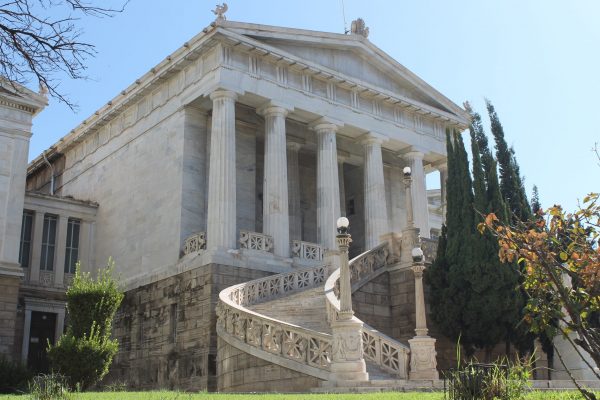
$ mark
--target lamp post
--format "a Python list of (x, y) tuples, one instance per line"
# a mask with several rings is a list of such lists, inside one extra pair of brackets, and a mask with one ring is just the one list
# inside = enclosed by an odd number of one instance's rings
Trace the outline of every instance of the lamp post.
[(412, 173), (411, 168), (407, 166), (408, 167), (404, 167), (403, 172), (405, 189), (405, 193), (407, 213), (407, 228), (414, 228), (414, 215), (412, 201), (412, 195), (411, 191), (412, 181)]
[(331, 322), (332, 334), (332, 343), (331, 360), (329, 382), (335, 386), (343, 386), (355, 381), (367, 381), (369, 376), (366, 370), (366, 366), (363, 355), (362, 342), (362, 322), (353, 317), (351, 293), (351, 280), (348, 257), (348, 249), (352, 240), (348, 230), (349, 222), (347, 218), (342, 217), (337, 220), (337, 234), (336, 239), (339, 250), (338, 262), (340, 271), (339, 279), (340, 287), (339, 293), (340, 301), (340, 310)]
[(416, 336), (409, 340), (411, 352), (410, 372), (409, 375), (410, 379), (419, 379), (435, 380), (440, 379), (437, 370), (437, 365), (435, 345), (436, 339), (429, 337), (426, 322), (426, 313), (423, 283), (423, 273), (425, 268), (423, 252), (420, 247), (416, 247), (411, 250), (412, 264), (411, 270), (413, 271), (415, 278), (415, 302), (416, 324), (415, 330)]
[(340, 253), (340, 311), (339, 316), (340, 320), (347, 320), (351, 319), (353, 315), (351, 295), (351, 279), (349, 267), (349, 259), (348, 252), (349, 246), (352, 241), (351, 236), (348, 232), (349, 221), (346, 217), (342, 217), (337, 220), (337, 229), (338, 233), (336, 237), (337, 243)]

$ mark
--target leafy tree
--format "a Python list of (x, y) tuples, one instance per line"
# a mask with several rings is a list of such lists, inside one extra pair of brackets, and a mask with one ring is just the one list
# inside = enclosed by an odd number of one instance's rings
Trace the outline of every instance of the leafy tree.
[(112, 320), (123, 298), (123, 294), (118, 287), (118, 283), (112, 276), (114, 265), (110, 259), (108, 266), (99, 272), (97, 279), (93, 279), (89, 273), (82, 273), (78, 264), (73, 282), (67, 291), (67, 307), (70, 319), (67, 333), (60, 337), (55, 347), (49, 344), (48, 354), (52, 368), (66, 376), (71, 387), (79, 387), (85, 390), (100, 380), (107, 374), (112, 360), (118, 349), (118, 341), (110, 339)]
[(486, 105), (490, 120), (492, 133), (496, 144), (496, 154), (500, 175), (500, 188), (502, 196), (508, 207), (509, 216), (525, 221), (531, 219), (531, 209), (528, 202), (524, 187), (523, 180), (520, 174), (520, 169), (515, 157), (514, 149), (509, 148), (504, 137), (504, 131), (494, 107), (490, 101), (486, 99)]
[[(126, 2), (120, 7), (112, 8), (105, 3), (95, 6), (92, 1), (80, 0), (8, 0), (0, 4), (0, 75), (9, 81), (25, 85), (33, 80), (38, 82), (41, 88), (47, 89), (50, 95), (74, 108), (74, 104), (59, 89), (60, 77), (66, 76), (71, 79), (85, 79), (85, 60), (95, 54), (94, 46), (81, 40), (82, 29), (78, 27), (80, 16), (109, 17), (122, 11)], [(55, 14), (54, 18), (48, 14)], [(53, 12), (49, 13), (50, 8)]]
[[(522, 271), (524, 278), (523, 286), (529, 296), (527, 303), (527, 318), (534, 332), (547, 332), (551, 338), (556, 331), (572, 344), (573, 350), (581, 355), (581, 351), (589, 354), (596, 366), (588, 364), (589, 369), (600, 379), (593, 367), (600, 366), (600, 329), (592, 317), (600, 311), (600, 196), (596, 192), (584, 197), (583, 206), (573, 213), (565, 213), (560, 206), (550, 207), (534, 224), (517, 221), (511, 225), (502, 222), (492, 213), (487, 216), (484, 223), (479, 226), (480, 231), (487, 231), (495, 235), (500, 246), (499, 255), (500, 260), (511, 264), (518, 260), (523, 266)], [(595, 395), (580, 387), (574, 380), (580, 391), (586, 399), (596, 399)], [(556, 354), (562, 363), (562, 355), (555, 349)], [(575, 338), (568, 336), (571, 332), (575, 334)], [(583, 356), (582, 361), (587, 362)]]

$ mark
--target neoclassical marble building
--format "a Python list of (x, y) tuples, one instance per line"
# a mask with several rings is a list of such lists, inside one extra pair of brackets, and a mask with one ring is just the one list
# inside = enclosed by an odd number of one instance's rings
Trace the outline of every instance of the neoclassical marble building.
[[(446, 168), (445, 130), (467, 128), (469, 114), (371, 43), (361, 20), (346, 35), (227, 21), (220, 13), (216, 21), (153, 68), (27, 165), (26, 159), (31, 119), (47, 103), (43, 95), (24, 91), (17, 102), (14, 93), (0, 91), (0, 137), (3, 147), (18, 145), (13, 161), (0, 163), (1, 195), (8, 206), (1, 209), (0, 281), (4, 305), (0, 351), (42, 369), (45, 362), (40, 343), (57, 338), (65, 325), (64, 292), (79, 259), (84, 270), (94, 271), (112, 256), (127, 296), (114, 324), (121, 347), (113, 368), (114, 375), (138, 388), (178, 387), (183, 389), (236, 390), (306, 390), (327, 384), (338, 349), (333, 326), (336, 320), (337, 283), (339, 259), (335, 222), (340, 215), (349, 218), (352, 241), (349, 258), (362, 255), (351, 262), (354, 318), (364, 324), (360, 357), (367, 359), (367, 374), (405, 380), (423, 364), (435, 372), (435, 352), (411, 352), (412, 338), (427, 338), (427, 329), (419, 325), (419, 278), (409, 247), (419, 246), (414, 227), (419, 229), (426, 250), (433, 245), (443, 218)], [(441, 191), (426, 192), (426, 174), (439, 170)], [(402, 170), (411, 167), (410, 189)]]

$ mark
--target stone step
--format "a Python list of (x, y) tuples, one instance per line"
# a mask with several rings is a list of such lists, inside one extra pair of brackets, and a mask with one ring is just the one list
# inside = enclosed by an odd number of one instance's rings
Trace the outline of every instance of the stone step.
[(326, 306), (323, 286), (291, 294), (288, 296), (250, 306), (249, 309), (260, 314), (319, 332), (327, 333), (331, 334), (331, 329), (327, 320)]
[[(323, 285), (283, 297), (250, 306), (248, 308), (254, 312), (292, 324), (316, 331), (331, 334), (331, 328), (327, 320), (326, 301)], [(395, 376), (381, 369), (375, 364), (365, 359), (367, 370), (371, 381), (396, 387), (400, 381), (395, 379)]]

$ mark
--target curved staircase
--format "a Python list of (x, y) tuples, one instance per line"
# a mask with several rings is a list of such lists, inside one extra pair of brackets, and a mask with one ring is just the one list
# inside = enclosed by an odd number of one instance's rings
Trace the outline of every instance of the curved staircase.
[[(437, 382), (431, 381), (408, 381), (408, 374), (410, 351), (408, 346), (385, 335), (364, 323), (362, 330), (363, 352), (369, 375), (369, 382), (346, 382), (342, 388), (329, 380), (333, 339), (331, 322), (337, 318), (340, 306), (338, 296), (339, 268), (329, 273), (327, 265), (319, 266), (270, 276), (229, 287), (220, 293), (217, 308), (217, 333), (219, 338), (234, 348), (270, 363), (317, 379), (321, 384), (303, 390), (334, 392), (339, 391), (355, 391), (432, 389)], [(391, 263), (388, 244), (384, 243), (350, 261), (351, 280), (353, 292), (386, 270)]]

